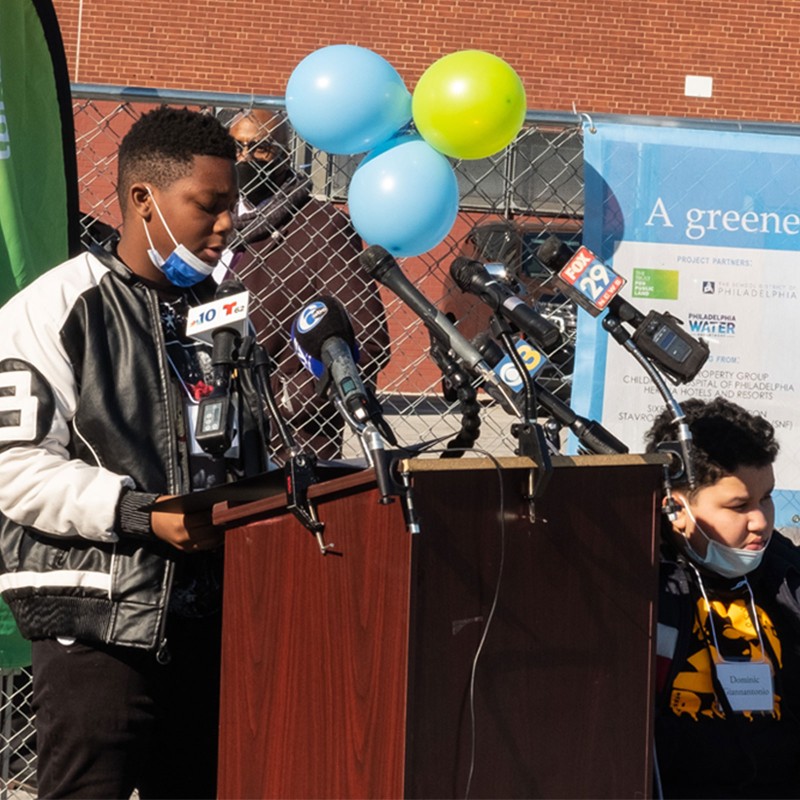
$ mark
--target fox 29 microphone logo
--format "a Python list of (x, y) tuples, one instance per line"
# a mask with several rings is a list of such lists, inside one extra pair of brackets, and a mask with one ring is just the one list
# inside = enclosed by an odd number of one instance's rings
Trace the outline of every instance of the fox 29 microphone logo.
[(606, 307), (611, 300), (620, 290), (625, 283), (625, 279), (598, 259), (592, 252), (582, 245), (558, 274), (559, 278), (576, 291), (574, 299), (593, 316), (598, 316)]

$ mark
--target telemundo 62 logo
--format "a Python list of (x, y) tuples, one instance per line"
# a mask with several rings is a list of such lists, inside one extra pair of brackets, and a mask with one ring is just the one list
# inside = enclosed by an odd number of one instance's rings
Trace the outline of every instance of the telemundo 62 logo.
[(317, 326), (327, 313), (328, 309), (326, 305), (321, 301), (315, 301), (306, 306), (299, 314), (297, 322), (297, 328), (300, 333), (307, 333)]

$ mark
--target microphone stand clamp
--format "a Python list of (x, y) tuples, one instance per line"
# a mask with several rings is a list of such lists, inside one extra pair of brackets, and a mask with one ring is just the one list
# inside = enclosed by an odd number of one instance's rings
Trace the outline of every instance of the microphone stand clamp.
[(335, 545), (325, 543), (323, 537), (325, 523), (319, 520), (315, 508), (308, 498), (308, 488), (319, 481), (315, 471), (316, 461), (316, 455), (300, 453), (289, 456), (284, 466), (284, 471), (287, 499), (287, 509), (316, 537), (321, 553), (325, 556)]

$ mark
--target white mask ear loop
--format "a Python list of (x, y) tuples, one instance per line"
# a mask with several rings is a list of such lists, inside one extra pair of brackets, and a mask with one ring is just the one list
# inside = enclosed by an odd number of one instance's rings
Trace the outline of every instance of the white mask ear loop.
[(148, 241), (149, 249), (149, 253), (151, 254), (151, 258), (158, 267), (163, 266), (164, 260), (155, 248), (146, 222), (143, 218), (142, 220), (146, 237)]
[[(161, 221), (164, 228), (168, 234), (176, 248), (180, 246), (166, 222), (152, 191), (151, 187), (146, 185), (147, 190), (149, 195), (152, 200), (155, 209)], [(150, 238), (148, 234), (148, 241)]]
[[(709, 543), (712, 541), (698, 522), (694, 514), (690, 509), (688, 500), (685, 496), (676, 494), (674, 495), (680, 502), (680, 507), (682, 507), (704, 539)], [(694, 550), (689, 543), (688, 535), (681, 533), (685, 538), (690, 549)], [(676, 511), (676, 517), (677, 515), (677, 509)]]

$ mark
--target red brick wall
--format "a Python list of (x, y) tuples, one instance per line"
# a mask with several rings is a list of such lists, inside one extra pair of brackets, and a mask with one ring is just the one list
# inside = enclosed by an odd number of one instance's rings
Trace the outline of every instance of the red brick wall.
[[(794, 122), (798, 117), (797, 63), (800, 58), (800, 4), (795, 0), (698, 0), (692, 4), (681, 0), (570, 0), (538, 4), (528, 0), (407, 0), (396, 5), (360, 0), (293, 2), (262, 0), (229, 0), (225, 4), (208, 0), (55, 0), (73, 81), (141, 86), (282, 95), (292, 69), (308, 53), (327, 44), (358, 44), (380, 53), (401, 73), (410, 91), (426, 67), (448, 52), (471, 48), (486, 50), (506, 59), (523, 79), (531, 110), (572, 110), (573, 102), (579, 111)], [(684, 79), (687, 74), (713, 77), (713, 98), (684, 97)], [(81, 3), (83, 8), (79, 43), (78, 20)]]

